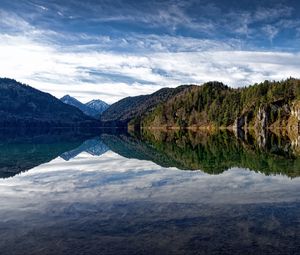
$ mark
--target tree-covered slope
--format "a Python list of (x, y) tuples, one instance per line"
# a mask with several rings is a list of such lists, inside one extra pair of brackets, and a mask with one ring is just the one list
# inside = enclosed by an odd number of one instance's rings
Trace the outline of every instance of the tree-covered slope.
[(299, 119), (298, 108), (299, 110), (298, 100), (300, 97), (300, 80), (291, 78), (287, 80), (278, 82), (272, 82), (266, 81), (262, 83), (243, 88), (234, 89), (217, 82), (210, 82), (200, 86), (194, 86), (179, 95), (174, 96), (168, 100), (159, 104), (150, 112), (144, 114), (140, 124), (145, 127), (187, 127), (212, 126), (259, 127), (287, 127), (294, 124), (295, 120)]
[(0, 78), (0, 127), (23, 127), (46, 126), (95, 126), (99, 124), (96, 121), (82, 113), (80, 110), (72, 106), (65, 104), (50, 94), (42, 92), (27, 85), (22, 84), (14, 80), (6, 78)]
[(192, 86), (180, 86), (176, 88), (165, 88), (158, 91), (152, 94), (125, 98), (111, 105), (107, 110), (102, 113), (101, 120), (104, 126), (127, 126), (128, 122), (131, 121), (135, 123), (139, 123), (141, 116), (146, 113), (151, 111), (154, 107), (163, 102), (177, 95), (190, 88)]

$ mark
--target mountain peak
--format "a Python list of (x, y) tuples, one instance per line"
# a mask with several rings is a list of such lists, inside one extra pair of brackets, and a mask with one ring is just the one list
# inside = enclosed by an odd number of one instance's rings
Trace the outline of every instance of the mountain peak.
[(69, 98), (73, 98), (68, 94), (66, 95), (64, 95), (61, 99), (61, 100), (64, 99)]
[(89, 116), (94, 117), (98, 116), (100, 114), (104, 111), (109, 107), (109, 105), (103, 101), (99, 99), (96, 99), (92, 100), (85, 104), (81, 102), (75, 98), (67, 94), (63, 97), (60, 100), (66, 104), (68, 104), (76, 107), (79, 109), (84, 113)]
[(45, 93), (29, 86), (18, 82), (12, 79), (4, 78), (0, 78), (0, 127), (6, 127), (15, 126), (22, 127), (35, 126), (33, 127), (55, 126), (59, 127), (62, 126), (91, 125), (92, 118), (85, 115), (77, 109), (64, 104), (59, 100), (53, 96), (47, 93)]
[(99, 99), (95, 99), (93, 100), (92, 100), (85, 104), (87, 106), (93, 109), (99, 113), (97, 114), (100, 114), (106, 110), (109, 106), (110, 105), (105, 102)]
[(73, 97), (68, 94), (64, 96), (59, 100), (63, 101), (66, 100), (70, 100), (75, 101), (81, 103), (80, 101)]

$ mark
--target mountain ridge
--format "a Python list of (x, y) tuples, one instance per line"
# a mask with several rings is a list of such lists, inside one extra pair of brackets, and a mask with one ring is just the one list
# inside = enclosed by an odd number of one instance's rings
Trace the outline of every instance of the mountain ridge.
[(155, 106), (172, 97), (177, 95), (183, 91), (193, 86), (194, 85), (182, 85), (175, 88), (163, 88), (151, 94), (124, 98), (113, 104), (102, 114), (100, 120), (104, 126), (118, 126), (127, 127), (128, 123), (133, 120), (139, 122), (142, 115), (152, 110)]
[(87, 116), (75, 107), (65, 104), (55, 97), (48, 93), (46, 93), (16, 81), (16, 80), (8, 78), (0, 78), (0, 127), (63, 127), (86, 126), (99, 126), (99, 122)]
[[(182, 85), (175, 88), (163, 88), (151, 94), (124, 98), (108, 107), (106, 103), (100, 100), (93, 100), (85, 104), (70, 96), (66, 95), (60, 100), (47, 93), (40, 91), (11, 79), (5, 78), (0, 78), (0, 127), (13, 126), (37, 126), (41, 125), (58, 126), (72, 126), (82, 124), (91, 126), (131, 128), (161, 128), (166, 129), (173, 128), (178, 129), (191, 128), (195, 129), (228, 128), (235, 130), (246, 129), (261, 130), (269, 129), (276, 130), (287, 130), (296, 134), (300, 133), (300, 79), (291, 78), (280, 81), (268, 81), (240, 88), (232, 88), (220, 82), (209, 82), (202, 85)], [(88, 116), (77, 107), (93, 107), (99, 110), (103, 105), (108, 108), (99, 115)], [(94, 119), (99, 117), (99, 120)]]
[(236, 130), (243, 129), (266, 130), (264, 129), (284, 130), (299, 133), (300, 129), (300, 79), (291, 78), (281, 81), (266, 81), (246, 87), (240, 88), (231, 88), (219, 82), (209, 82), (199, 86), (193, 86), (189, 90), (185, 90), (180, 94), (170, 98), (158, 104), (150, 111), (144, 112), (138, 123), (133, 118), (129, 123), (129, 127), (156, 128), (230, 128)]
[(84, 104), (74, 97), (70, 96), (68, 94), (59, 99), (64, 103), (75, 107), (82, 111), (85, 114), (91, 117), (96, 118), (104, 111), (109, 107), (109, 104), (99, 99), (94, 99)]

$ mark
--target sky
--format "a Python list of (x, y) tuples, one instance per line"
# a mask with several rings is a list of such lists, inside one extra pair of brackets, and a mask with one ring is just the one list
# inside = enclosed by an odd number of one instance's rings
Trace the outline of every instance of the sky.
[(182, 84), (200, 84), (210, 81), (220, 81), (232, 87), (240, 87), (267, 80), (279, 80), (291, 77), (300, 78), (300, 2), (296, 0), (241, 0), (237, 1), (221, 0), (139, 0), (70, 0), (66, 1), (56, 0), (0, 0), (0, 77), (10, 77), (58, 97), (69, 94), (84, 102), (94, 99), (101, 99), (109, 103), (113, 103), (125, 97), (151, 93), (163, 87), (175, 87)]

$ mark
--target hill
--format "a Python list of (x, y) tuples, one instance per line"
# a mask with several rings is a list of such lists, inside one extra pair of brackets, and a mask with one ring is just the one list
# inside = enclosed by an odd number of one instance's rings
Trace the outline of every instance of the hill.
[(65, 104), (50, 94), (42, 92), (27, 85), (18, 82), (12, 79), (4, 78), (0, 78), (0, 127), (34, 127), (53, 126), (57, 127), (82, 126), (96, 126), (100, 124), (97, 121), (87, 116), (75, 107)]
[[(276, 82), (267, 81), (247, 87), (234, 89), (218, 82), (210, 82), (200, 86), (194, 86), (178, 95), (172, 97), (154, 107), (151, 112), (144, 113), (140, 121), (139, 125), (143, 127), (185, 128), (190, 127), (197, 128), (206, 127), (230, 127), (234, 129), (264, 129), (268, 128), (273, 129), (286, 129), (298, 131), (300, 118), (300, 80), (291, 78), (284, 81)], [(136, 125), (135, 121), (132, 120), (129, 124)]]
[(147, 112), (151, 112), (153, 108), (165, 101), (177, 95), (190, 88), (192, 86), (185, 85), (174, 88), (163, 88), (152, 94), (125, 98), (111, 105), (107, 110), (102, 113), (101, 117), (101, 121), (104, 126), (126, 126), (130, 122), (139, 124), (142, 116)]

